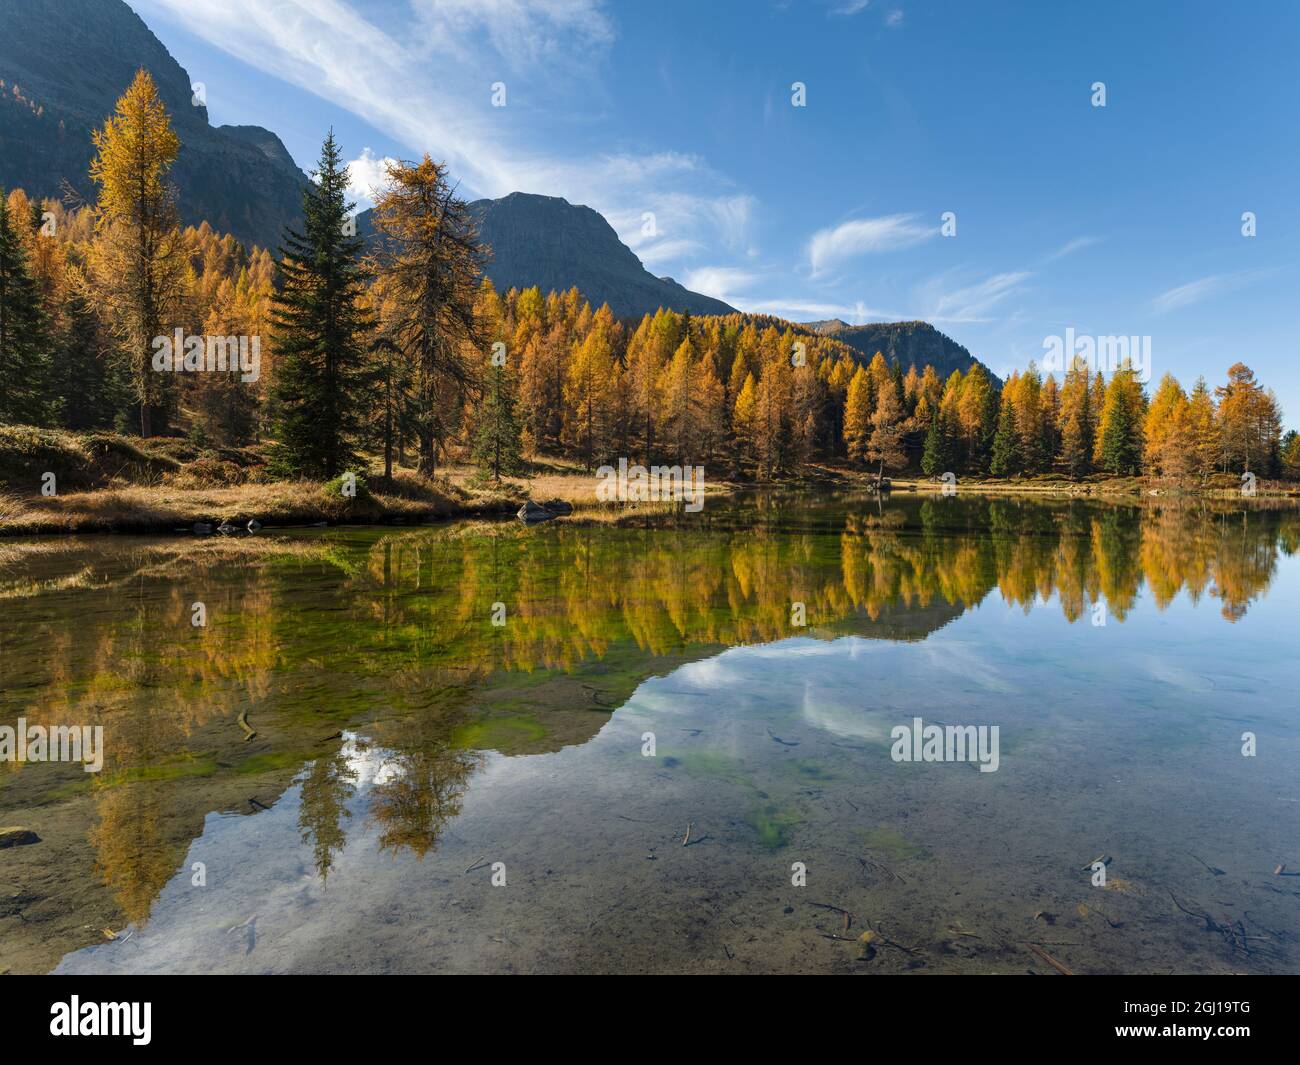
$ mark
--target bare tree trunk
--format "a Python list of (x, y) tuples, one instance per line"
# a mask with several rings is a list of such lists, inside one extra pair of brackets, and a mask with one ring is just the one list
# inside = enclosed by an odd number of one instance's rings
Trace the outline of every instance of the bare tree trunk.
[(391, 481), (393, 474), (393, 423), (391, 397), (386, 397), (384, 447), (385, 465), (385, 479)]

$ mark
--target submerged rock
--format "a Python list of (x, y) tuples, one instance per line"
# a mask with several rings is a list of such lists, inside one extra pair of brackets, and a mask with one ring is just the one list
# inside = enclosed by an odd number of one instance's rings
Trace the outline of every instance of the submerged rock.
[(546, 508), (529, 500), (517, 511), (517, 517), (527, 524), (534, 524), (554, 519), (556, 515)]
[(0, 849), (5, 848), (33, 844), (41, 842), (40, 837), (32, 830), (16, 826), (0, 827)]

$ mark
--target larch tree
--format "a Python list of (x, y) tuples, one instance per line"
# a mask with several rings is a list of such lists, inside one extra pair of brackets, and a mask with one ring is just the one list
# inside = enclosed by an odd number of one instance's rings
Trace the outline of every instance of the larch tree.
[(1193, 466), (1194, 472), (1204, 478), (1214, 472), (1220, 454), (1219, 433), (1215, 400), (1203, 376), (1197, 379), (1189, 398), (1189, 417), (1193, 436), (1194, 458)]
[(696, 418), (697, 413), (693, 391), (696, 366), (695, 354), (689, 337), (684, 337), (671, 358), (660, 371), (655, 410), (647, 412), (649, 421), (658, 423), (663, 431), (659, 448), (672, 463), (687, 463), (691, 461), (697, 435)]
[(1020, 376), (1019, 386), (1014, 396), (1016, 429), (1019, 439), (1022, 473), (1038, 473), (1045, 469), (1050, 459), (1050, 452), (1046, 451), (1042, 435), (1042, 398), (1043, 382), (1035, 364), (1031, 361), (1027, 371)]
[(1166, 373), (1162, 378), (1149, 406), (1145, 422), (1145, 454), (1149, 471), (1160, 473), (1167, 477), (1183, 477), (1190, 471), (1194, 453), (1190, 433), (1191, 424), (1188, 400), (1183, 388), (1171, 374)]
[(868, 461), (879, 463), (879, 476), (883, 477), (886, 469), (901, 469), (907, 462), (904, 440), (908, 428), (905, 410), (893, 382), (887, 382), (878, 394), (876, 407), (870, 419), (871, 429), (866, 448), (865, 456)]
[(1281, 434), (1281, 417), (1276, 398), (1256, 381), (1253, 371), (1243, 363), (1237, 363), (1228, 369), (1228, 382), (1215, 390), (1218, 401), (1219, 441), (1222, 465), (1225, 471), (1266, 473), (1275, 458)]
[(742, 382), (734, 404), (732, 421), (737, 467), (752, 466), (754, 459), (754, 440), (756, 429), (756, 398), (757, 386), (752, 373), (747, 373)]
[(392, 312), (385, 330), (410, 364), (411, 387), (406, 399), (406, 422), (418, 444), (418, 473), (430, 478), (458, 427), (465, 399), (481, 390), (474, 371), (474, 358), (485, 342), (475, 310), (478, 282), (486, 257), (473, 216), (448, 179), (446, 164), (436, 163), (426, 154), (418, 164), (394, 161), (386, 166), (386, 184), (376, 199), (373, 219), (380, 241), (377, 270), (387, 283)]
[(871, 419), (873, 412), (871, 405), (871, 384), (867, 371), (860, 365), (849, 382), (845, 404), (843, 435), (849, 460), (853, 462), (865, 462), (868, 443), (871, 433)]
[(1092, 469), (1093, 433), (1091, 371), (1086, 363), (1080, 358), (1066, 373), (1064, 386), (1061, 391), (1059, 416), (1060, 454), (1062, 464), (1070, 477), (1081, 478)]
[(170, 373), (153, 371), (154, 338), (172, 334), (179, 305), (185, 294), (189, 269), (180, 232), (174, 191), (167, 179), (180, 145), (153, 79), (141, 68), (102, 128), (92, 133), (95, 153), (89, 175), (99, 190), (93, 266), (102, 305), (118, 341), (138, 408), (140, 434), (147, 438), (164, 427), (170, 412)]
[(570, 363), (565, 390), (565, 402), (568, 415), (565, 425), (566, 438), (575, 449), (581, 453), (589, 469), (596, 469), (598, 458), (604, 458), (609, 426), (609, 398), (617, 368), (615, 350), (618, 337), (618, 325), (607, 305), (603, 305), (595, 315), (585, 338), (577, 345)]

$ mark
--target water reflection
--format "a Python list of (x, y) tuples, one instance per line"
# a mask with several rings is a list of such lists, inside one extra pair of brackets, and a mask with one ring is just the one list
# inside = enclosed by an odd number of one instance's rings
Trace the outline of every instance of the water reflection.
[[(1088, 502), (900, 498), (883, 505), (849, 498), (754, 497), (676, 527), (468, 526), (421, 530), (340, 530), (321, 535), (249, 541), (80, 540), (6, 546), (0, 557), (0, 651), (5, 679), (0, 722), (103, 724), (107, 738), (105, 772), (89, 778), (78, 767), (4, 764), (0, 805), (5, 823), (41, 822), (45, 844), (9, 851), (23, 907), (58, 915), (61, 932), (9, 914), (1, 927), (14, 969), (45, 968), (101, 926), (143, 925), (213, 811), (254, 815), (296, 785), (298, 830), (316, 876), (326, 882), (364, 816), (381, 852), (426, 856), (460, 813), (485, 751), (531, 755), (587, 743), (645, 680), (730, 647), (770, 643), (793, 636), (921, 641), (994, 595), (1024, 610), (1049, 609), (1073, 624), (1096, 623), (1095, 603), (1111, 621), (1209, 598), (1229, 624), (1245, 617), (1300, 540), (1296, 511), (1204, 506), (1119, 506)], [(875, 735), (851, 714), (812, 699), (803, 714), (845, 738)], [(341, 738), (346, 730), (379, 759), (361, 809), (355, 753)], [(196, 601), (205, 605), (207, 625), (191, 625)]]

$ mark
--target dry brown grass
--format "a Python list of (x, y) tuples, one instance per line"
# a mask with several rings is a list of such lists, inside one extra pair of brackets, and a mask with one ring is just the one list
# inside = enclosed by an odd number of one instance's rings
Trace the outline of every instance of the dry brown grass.
[[(268, 527), (330, 523), (410, 523), (461, 516), (511, 515), (524, 501), (565, 500), (575, 507), (570, 520), (613, 524), (653, 515), (672, 513), (677, 507), (672, 503), (610, 504), (597, 499), (598, 478), (575, 465), (553, 462), (534, 467), (529, 475), (494, 482), (477, 479), (473, 466), (448, 466), (432, 481), (407, 470), (397, 471), (391, 480), (375, 479), (355, 498), (347, 498), (319, 482), (278, 482), (199, 487), (183, 480), (161, 485), (122, 486), (63, 493), (53, 497), (0, 495), (0, 535), (99, 532), (167, 532), (190, 529), (197, 521), (215, 526), (227, 521), (243, 527), (252, 518)], [(707, 484), (707, 493), (729, 492), (729, 484)]]
[(398, 519), (411, 522), (448, 517), (484, 508), (454, 489), (424, 483), (418, 492), (401, 483), (351, 499), (328, 491), (318, 482), (277, 482), (220, 488), (187, 489), (167, 486), (114, 488), (24, 499), (5, 497), (0, 502), (0, 534), (61, 533), (109, 531), (144, 532), (190, 529), (197, 521), (217, 525), (226, 521), (243, 526), (252, 518), (266, 526), (382, 522)]
[[(611, 504), (598, 499), (597, 491), (600, 481), (591, 471), (578, 464), (560, 459), (545, 459), (531, 463), (529, 471), (525, 475), (505, 477), (499, 482), (485, 481), (476, 478), (476, 467), (456, 464), (444, 467), (444, 475), (450, 485), (461, 489), (474, 498), (497, 501), (517, 507), (529, 499), (538, 502), (559, 499), (573, 504), (576, 515), (579, 510), (600, 516), (598, 520), (617, 521), (627, 512), (672, 512), (672, 504), (643, 503), (637, 505)], [(707, 495), (723, 495), (735, 490), (736, 485), (726, 482), (713, 482), (706, 479), (705, 490)]]

